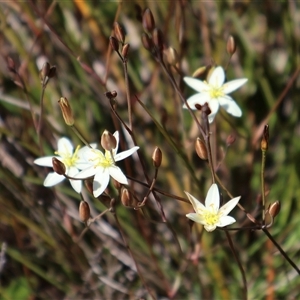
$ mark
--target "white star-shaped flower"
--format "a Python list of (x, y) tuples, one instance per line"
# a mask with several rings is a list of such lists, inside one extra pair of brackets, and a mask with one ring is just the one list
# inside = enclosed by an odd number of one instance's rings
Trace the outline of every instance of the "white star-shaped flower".
[(228, 215), (232, 209), (236, 206), (240, 198), (240, 196), (232, 199), (220, 208), (220, 196), (217, 184), (212, 184), (209, 190), (205, 200), (205, 206), (197, 199), (187, 192), (185, 192), (195, 211), (195, 213), (190, 213), (186, 215), (186, 217), (198, 223), (202, 224), (207, 231), (210, 232), (216, 229), (216, 227), (223, 227), (232, 224), (237, 221), (232, 217)]
[(119, 142), (119, 134), (117, 130), (113, 135), (116, 140), (116, 146), (111, 152), (106, 150), (104, 154), (98, 149), (87, 149), (83, 154), (86, 160), (89, 164), (89, 167), (83, 170), (75, 176), (82, 179), (94, 176), (93, 185), (93, 194), (95, 198), (102, 194), (108, 185), (110, 176), (122, 184), (129, 184), (126, 177), (120, 168), (116, 166), (115, 162), (122, 160), (131, 155), (140, 148), (136, 146), (128, 150), (118, 153), (117, 153)]
[[(86, 146), (80, 149), (80, 145), (74, 150), (73, 146), (71, 142), (68, 138), (63, 137), (58, 140), (58, 150), (54, 153), (58, 156), (47, 156), (36, 159), (34, 163), (40, 166), (52, 167), (52, 158), (55, 157), (62, 162), (63, 162), (66, 168), (66, 175), (73, 177), (80, 172), (78, 171), (88, 166), (83, 159), (82, 155), (86, 149), (90, 148)], [(44, 186), (49, 187), (53, 186), (59, 183), (65, 179), (64, 175), (60, 175), (55, 172), (50, 172), (47, 176), (44, 181)], [(71, 185), (76, 192), (79, 193), (81, 192), (82, 184), (82, 180), (70, 180)], [(92, 147), (96, 147), (96, 144), (92, 144)]]
[[(210, 107), (211, 113), (208, 117), (210, 123), (212, 123), (219, 109), (219, 106), (221, 106), (230, 114), (236, 117), (240, 117), (242, 115), (242, 111), (236, 103), (228, 94), (234, 91), (240, 87), (247, 82), (247, 78), (233, 80), (228, 82), (224, 83), (225, 79), (225, 73), (223, 68), (220, 66), (214, 69), (209, 78), (208, 82), (200, 80), (195, 78), (189, 77), (184, 77), (184, 81), (193, 89), (198, 92), (198, 93), (188, 98), (187, 101), (191, 109), (196, 109), (195, 104), (205, 105), (204, 104), (206, 101)], [(182, 108), (187, 108), (185, 103)]]

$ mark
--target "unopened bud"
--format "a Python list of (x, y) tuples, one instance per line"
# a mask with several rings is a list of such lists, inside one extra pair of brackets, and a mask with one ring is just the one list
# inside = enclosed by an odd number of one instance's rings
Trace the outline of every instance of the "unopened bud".
[(147, 35), (149, 34), (143, 33), (142, 36), (142, 43), (145, 49), (149, 51), (152, 51), (153, 47), (153, 42), (149, 36)]
[(51, 67), (48, 73), (48, 77), (51, 78), (55, 76), (56, 72), (56, 66), (55, 65)]
[(45, 80), (46, 76), (47, 78), (50, 70), (50, 64), (47, 62), (45, 62), (42, 67), (41, 71), (40, 72), (41, 79), (42, 81)]
[(163, 48), (164, 41), (163, 34), (161, 30), (157, 28), (156, 27), (153, 31), (152, 39), (154, 44), (159, 51), (161, 51)]
[(93, 179), (89, 178), (87, 179), (85, 179), (84, 182), (85, 186), (90, 194), (93, 195)]
[(88, 203), (84, 201), (81, 201), (79, 207), (79, 217), (81, 221), (85, 223), (89, 220), (90, 216), (90, 209)]
[(116, 148), (117, 143), (116, 139), (109, 131), (105, 130), (102, 135), (101, 138), (101, 145), (105, 150), (110, 151)]
[(110, 35), (109, 42), (110, 40), (110, 44), (113, 50), (117, 52), (119, 51), (119, 43), (117, 39), (115, 37), (111, 36)]
[(235, 141), (236, 140), (236, 136), (232, 134), (231, 134), (227, 137), (226, 142), (227, 147), (231, 146)]
[(208, 71), (210, 67), (205, 66), (201, 66), (203, 67), (198, 67), (200, 68), (196, 69), (192, 75), (192, 77), (202, 77), (206, 78)]
[(60, 106), (65, 123), (69, 126), (73, 126), (75, 122), (73, 116), (72, 110), (69, 102), (66, 97), (61, 97), (59, 101), (58, 102)]
[(167, 61), (170, 65), (175, 66), (177, 63), (179, 59), (178, 53), (177, 52), (174, 48), (170, 47), (164, 51)]
[(195, 149), (197, 154), (201, 159), (206, 160), (208, 159), (208, 156), (206, 147), (204, 142), (199, 138), (197, 138), (195, 144)]
[(52, 158), (52, 163), (53, 169), (56, 173), (60, 175), (64, 175), (66, 172), (66, 168), (63, 162), (62, 162), (58, 159), (55, 157)]
[(108, 99), (112, 100), (110, 99), (113, 99), (117, 97), (117, 92), (115, 91), (109, 91), (105, 93), (105, 95)]
[(268, 211), (270, 215), (270, 217), (271, 215), (273, 219), (274, 218), (278, 215), (279, 211), (280, 213), (281, 205), (279, 201), (276, 201), (270, 205), (268, 209)]
[(136, 202), (133, 198), (131, 194), (128, 190), (127, 188), (122, 188), (121, 193), (121, 200), (122, 204), (126, 207), (134, 207), (136, 203)]
[(112, 177), (113, 186), (118, 190), (122, 187), (122, 184), (113, 178)]
[(269, 126), (267, 125), (265, 125), (263, 133), (263, 135), (261, 143), (261, 149), (262, 151), (266, 151), (268, 150), (269, 138)]
[(114, 22), (114, 34), (118, 41), (122, 43), (124, 43), (125, 37), (124, 31), (120, 24), (118, 22)]
[(162, 160), (162, 153), (159, 147), (156, 147), (153, 152), (152, 157), (153, 164), (155, 168), (159, 168), (161, 164)]
[(145, 30), (151, 32), (153, 31), (155, 27), (155, 23), (153, 15), (150, 9), (148, 7), (144, 12), (143, 14), (142, 21), (143, 26)]
[(9, 70), (10, 71), (14, 73), (17, 73), (16, 68), (15, 62), (14, 61), (11, 57), (7, 57), (7, 66)]
[(207, 102), (205, 102), (204, 105), (203, 104), (201, 108), (202, 116), (205, 120), (207, 117), (211, 112), (210, 108)]
[(236, 52), (236, 45), (234, 37), (231, 34), (228, 38), (226, 47), (227, 49), (228, 54), (231, 56)]
[(122, 48), (122, 52), (121, 53), (123, 58), (126, 58), (127, 57), (130, 46), (127, 42)]

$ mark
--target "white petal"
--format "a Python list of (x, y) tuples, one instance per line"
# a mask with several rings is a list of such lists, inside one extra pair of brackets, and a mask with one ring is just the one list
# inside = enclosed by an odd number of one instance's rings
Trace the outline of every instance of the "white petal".
[(84, 169), (78, 173), (74, 177), (81, 179), (85, 179), (93, 176), (99, 171), (99, 168), (95, 168), (92, 164), (92, 166), (87, 167), (89, 168)]
[(119, 132), (118, 131), (114, 131), (116, 132), (112, 135), (115, 137), (116, 141), (116, 146), (113, 150), (113, 155), (115, 156), (118, 150), (119, 144)]
[(119, 153), (115, 155), (114, 159), (116, 160), (114, 161), (118, 161), (122, 160), (131, 155), (139, 149), (139, 148), (140, 147), (136, 146), (130, 149)]
[[(70, 178), (69, 182), (70, 180), (71, 185), (76, 192), (79, 193), (81, 192), (82, 186), (82, 181), (80, 180), (71, 180)], [(68, 170), (67, 175), (69, 175), (71, 177), (75, 177), (75, 175), (79, 173), (78, 169), (74, 167), (70, 167)]]
[(206, 210), (205, 206), (197, 199), (193, 196), (187, 192), (185, 190), (185, 193), (187, 196), (193, 207), (194, 211), (199, 213), (201, 211)]
[(240, 196), (235, 198), (234, 198), (229, 201), (224, 205), (220, 208), (219, 213), (220, 215), (224, 216), (228, 215), (231, 211), (237, 204), (239, 201), (241, 197)]
[(226, 94), (228, 94), (236, 90), (243, 85), (249, 80), (245, 78), (241, 79), (238, 79), (230, 81), (224, 84), (222, 88), (223, 88), (223, 92)]
[[(187, 101), (191, 109), (195, 110), (196, 109), (195, 105), (198, 104), (202, 105), (207, 102), (208, 104), (210, 100), (210, 96), (206, 93), (198, 93), (188, 98)], [(183, 108), (187, 108), (186, 104), (183, 104)]]
[(212, 185), (209, 190), (206, 197), (205, 202), (205, 207), (207, 208), (212, 207), (217, 211), (218, 211), (220, 203), (220, 197), (218, 188), (217, 184), (212, 184)]
[(224, 69), (220, 66), (214, 69), (209, 79), (208, 80), (209, 85), (211, 85), (215, 87), (221, 87), (223, 84), (225, 80), (225, 76)]
[(233, 217), (229, 216), (225, 216), (221, 217), (217, 225), (219, 227), (224, 227), (232, 224), (236, 222), (236, 221)]
[(195, 222), (200, 224), (204, 225), (205, 223), (203, 219), (199, 214), (195, 213), (188, 213), (190, 214), (186, 214), (186, 217)]
[(114, 178), (117, 181), (122, 184), (128, 184), (127, 178), (126, 177), (120, 168), (116, 166), (111, 166), (113, 167), (109, 167), (109, 172), (110, 176)]
[(34, 163), (40, 166), (51, 167), (53, 167), (52, 160), (53, 157), (57, 157), (55, 158), (62, 160), (58, 157), (54, 156), (45, 156), (47, 157), (42, 157), (34, 160)]
[(93, 183), (93, 193), (94, 197), (97, 197), (101, 195), (104, 191), (108, 185), (110, 176), (109, 177), (108, 169), (106, 168), (101, 171), (103, 172), (97, 172), (95, 175)]
[(205, 225), (204, 228), (209, 232), (211, 232), (215, 230), (216, 229), (216, 225)]
[(63, 181), (66, 178), (62, 175), (60, 175), (54, 172), (52, 172), (48, 174), (44, 181), (44, 186), (49, 187), (53, 186)]
[(232, 98), (228, 96), (223, 97), (219, 98), (220, 105), (226, 110), (226, 112), (236, 117), (241, 117), (242, 113), (242, 112), (240, 108)]
[(216, 115), (217, 111), (218, 113), (219, 107), (219, 102), (214, 100), (210, 101), (209, 100), (208, 104), (211, 111), (211, 114), (208, 116), (212, 116), (211, 115), (213, 116)]
[(187, 85), (189, 86), (196, 91), (200, 93), (203, 92), (208, 91), (210, 89), (207, 83), (195, 78), (191, 77), (185, 77), (183, 78)]
[(71, 142), (68, 138), (63, 138), (65, 137), (58, 139), (58, 149), (57, 151), (59, 152), (73, 154), (73, 146)]

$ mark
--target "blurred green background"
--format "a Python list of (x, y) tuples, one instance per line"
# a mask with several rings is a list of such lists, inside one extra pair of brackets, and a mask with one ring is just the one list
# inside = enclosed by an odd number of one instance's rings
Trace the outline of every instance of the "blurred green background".
[[(13, 1), (0, 3), (0, 246), (0, 299), (245, 299), (241, 272), (231, 251), (224, 231), (204, 232), (202, 226), (193, 225), (192, 231), (185, 214), (193, 210), (189, 204), (160, 193), (160, 200), (168, 222), (163, 222), (160, 209), (151, 195), (143, 209), (137, 210), (123, 206), (114, 185), (109, 186), (109, 194), (116, 199), (116, 215), (108, 213), (92, 225), (82, 238), (78, 240), (85, 227), (78, 217), (79, 195), (74, 192), (67, 181), (53, 188), (43, 188), (43, 179), (52, 170), (34, 165), (33, 160), (39, 156), (52, 155), (57, 148), (57, 139), (65, 135), (77, 145), (81, 142), (64, 122), (57, 102), (61, 96), (67, 97), (72, 106), (78, 128), (89, 142), (99, 142), (103, 130), (121, 131), (121, 146), (123, 150), (132, 147), (132, 142), (111, 110), (105, 92), (114, 90), (118, 92), (116, 110), (124, 122), (128, 123), (126, 92), (123, 64), (117, 54), (110, 49), (109, 42), (115, 20), (123, 27), (129, 44), (128, 67), (130, 98), (133, 111), (133, 130), (147, 174), (152, 180), (154, 173), (151, 158), (154, 147), (159, 146), (163, 154), (163, 162), (158, 174), (156, 187), (164, 192), (185, 198), (184, 189), (203, 201), (211, 182), (209, 167), (195, 155), (194, 142), (199, 134), (188, 111), (182, 109), (181, 101), (161, 67), (140, 41), (144, 31), (141, 21), (142, 11), (148, 7), (152, 11), (156, 26), (163, 31), (166, 62), (169, 47), (176, 49), (178, 56), (176, 67), (165, 64), (186, 97), (195, 93), (182, 82), (183, 76), (191, 76), (195, 70), (204, 65), (222, 65), (227, 71), (228, 80), (247, 77), (247, 84), (232, 95), (243, 111), (243, 117), (235, 119), (220, 111), (213, 126), (214, 159), (218, 166), (217, 174), (234, 196), (241, 195), (241, 204), (259, 219), (261, 155), (260, 142), (263, 126), (269, 123), (270, 139), (265, 172), (267, 203), (281, 201), (281, 210), (269, 232), (299, 268), (300, 264), (300, 180), (300, 125), (299, 121), (300, 69), (300, 4), (296, 1), (122, 1), (74, 1)], [(248, 299), (296, 299), (299, 293), (300, 278), (263, 232), (251, 230), (229, 231), (247, 278)], [(45, 61), (56, 66), (56, 76), (49, 81), (44, 93), (41, 140), (34, 125), (40, 118), (42, 88), (39, 71)], [(146, 182), (139, 158), (133, 156), (120, 165), (125, 173), (138, 180)], [(84, 196), (90, 205), (93, 217), (105, 210), (109, 202), (103, 197), (95, 199), (84, 190)], [(130, 187), (140, 202), (146, 194), (148, 189), (133, 180)], [(252, 225), (237, 207), (232, 214), (237, 220), (234, 227)], [(226, 43), (231, 34), (235, 39), (238, 49), (229, 62)], [(227, 149), (226, 140), (230, 133), (236, 137), (236, 142)], [(224, 190), (223, 195), (225, 202), (229, 199)], [(138, 97), (147, 110), (137, 102)]]

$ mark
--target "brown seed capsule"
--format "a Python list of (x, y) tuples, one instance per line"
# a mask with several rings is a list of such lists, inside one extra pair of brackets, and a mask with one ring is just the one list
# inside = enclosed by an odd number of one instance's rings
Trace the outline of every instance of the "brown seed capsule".
[(14, 73), (17, 73), (16, 68), (15, 62), (14, 61), (11, 57), (7, 57), (7, 66), (9, 70), (10, 71)]
[(155, 23), (153, 15), (150, 9), (149, 8), (145, 9), (145, 10), (143, 14), (142, 23), (145, 30), (151, 32), (153, 31), (155, 27)]
[(112, 177), (113, 186), (118, 190), (122, 187), (122, 184), (113, 178)]
[(85, 186), (90, 194), (93, 195), (93, 179), (89, 178), (87, 179), (85, 179), (84, 182)]
[(162, 153), (159, 147), (156, 147), (153, 152), (152, 157), (153, 164), (155, 168), (159, 168), (161, 164), (162, 160)]
[(55, 157), (52, 158), (52, 163), (53, 169), (56, 173), (60, 175), (64, 175), (66, 172), (66, 168), (63, 162), (62, 162)]
[(231, 56), (236, 52), (236, 45), (234, 37), (231, 34), (228, 38), (227, 42), (227, 46), (226, 46), (228, 54)]
[(42, 67), (41, 72), (40, 70), (41, 80), (44, 80), (45, 78), (46, 76), (47, 78), (50, 70), (50, 64), (47, 62), (45, 62)]
[(122, 204), (126, 207), (131, 207), (135, 206), (135, 201), (132, 196), (130, 192), (129, 193), (128, 189), (123, 187), (121, 191), (121, 200)]
[(175, 66), (177, 63), (179, 59), (178, 53), (177, 52), (174, 48), (170, 47), (164, 51), (166, 58), (167, 61), (170, 65)]
[(105, 130), (104, 131), (101, 137), (101, 145), (105, 150), (110, 151), (116, 148), (117, 142), (115, 137), (109, 131)]
[(117, 92), (115, 91), (109, 91), (105, 93), (105, 96), (109, 99), (111, 100), (117, 97)]
[(208, 156), (206, 147), (204, 142), (199, 138), (197, 138), (195, 144), (195, 149), (197, 154), (201, 159), (206, 160), (208, 159)]
[(69, 126), (73, 126), (75, 122), (74, 119), (71, 107), (69, 102), (66, 97), (61, 97), (59, 101), (58, 102), (60, 106), (65, 123)]
[(130, 46), (127, 42), (122, 48), (122, 52), (121, 53), (123, 58), (127, 58), (128, 53)]
[(274, 218), (277, 216), (280, 211), (281, 205), (279, 201), (276, 201), (270, 205), (268, 209), (269, 214)]
[(149, 50), (147, 51), (152, 51), (154, 44), (153, 46), (153, 41), (151, 39), (148, 35), (149, 34), (143, 33), (142, 36), (142, 43), (145, 49)]
[(109, 42), (110, 40), (110, 44), (113, 50), (117, 52), (119, 51), (119, 43), (117, 39), (115, 37), (111, 36), (110, 35)]
[(119, 42), (124, 43), (125, 37), (124, 31), (123, 29), (118, 22), (114, 22), (114, 34), (117, 39)]
[(155, 46), (156, 46), (157, 50), (162, 51), (164, 42), (163, 34), (161, 30), (157, 28), (156, 27), (153, 31), (152, 39)]
[(89, 220), (90, 216), (90, 209), (88, 203), (84, 201), (81, 201), (79, 207), (79, 217), (81, 221), (86, 223)]
[(265, 125), (263, 133), (263, 135), (261, 143), (261, 149), (262, 151), (266, 151), (268, 150), (269, 138), (269, 126), (267, 125)]
[(231, 134), (227, 137), (226, 142), (227, 147), (231, 146), (235, 141), (236, 140), (236, 136), (232, 134)]
[(55, 65), (51, 67), (48, 73), (48, 77), (51, 78), (55, 76), (56, 74), (56, 66)]

